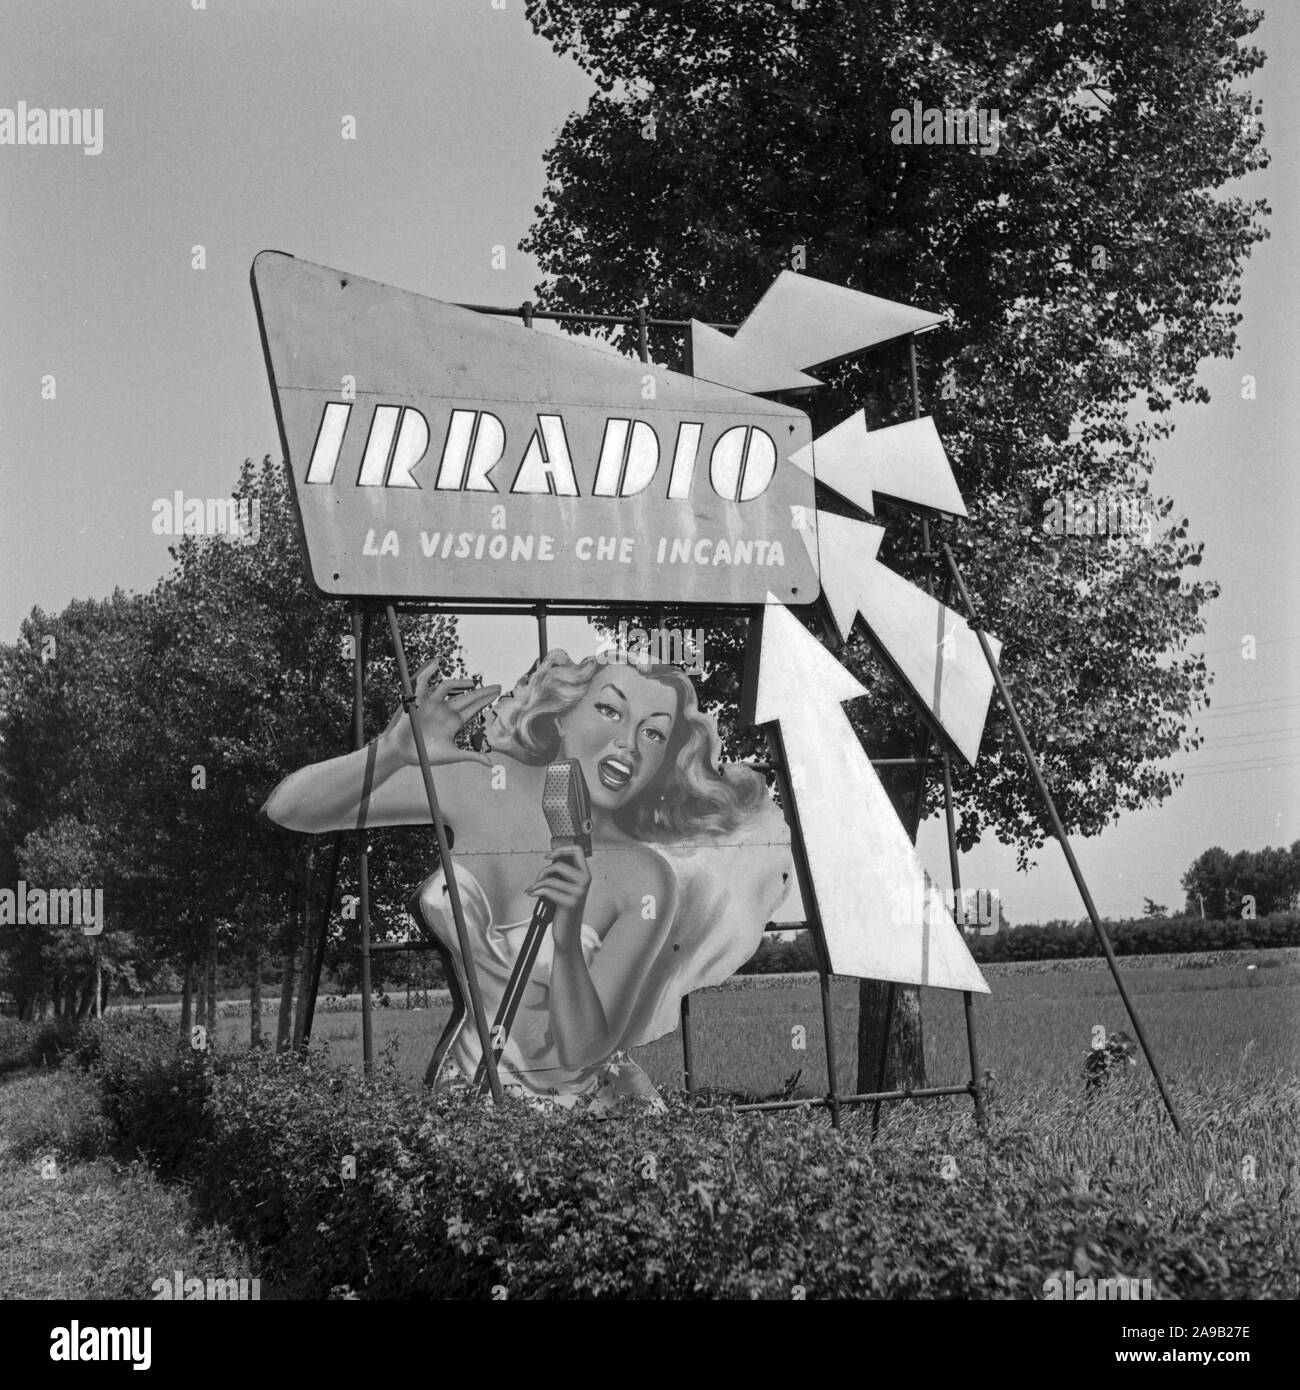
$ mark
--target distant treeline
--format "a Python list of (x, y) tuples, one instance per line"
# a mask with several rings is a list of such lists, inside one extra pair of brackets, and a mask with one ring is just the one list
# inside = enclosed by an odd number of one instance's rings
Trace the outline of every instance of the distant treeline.
[[(1146, 918), (1105, 923), (1117, 956), (1300, 947), (1300, 912), (1281, 912), (1255, 919)], [(966, 938), (974, 959), (981, 963), (1082, 958), (1101, 954), (1092, 926), (1086, 920), (1081, 924), (1027, 925), (985, 936), (974, 935)], [(755, 974), (812, 971), (817, 969), (816, 953), (808, 932), (800, 932), (795, 939), (786, 941), (766, 936), (755, 955), (740, 969), (739, 974)]]

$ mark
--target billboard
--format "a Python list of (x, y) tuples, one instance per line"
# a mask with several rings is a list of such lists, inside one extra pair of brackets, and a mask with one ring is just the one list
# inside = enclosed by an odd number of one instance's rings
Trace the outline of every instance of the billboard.
[[(488, 1019), (498, 1016), (520, 959), (528, 964), (501, 1064), (502, 1083), (567, 1104), (650, 1092), (627, 1051), (675, 1030), (683, 995), (725, 981), (756, 951), (767, 923), (801, 925), (807, 921), (786, 818), (758, 771), (742, 763), (722, 764), (715, 718), (700, 709), (694, 679), (682, 666), (643, 660), (603, 643), (595, 655), (576, 658), (552, 648), (510, 690), (444, 679), (428, 666), (416, 676), (417, 713), (452, 841), (455, 874)], [(835, 700), (861, 688), (827, 684), (833, 660), (809, 635), (795, 648), (783, 624), (799, 625), (780, 605), (764, 608), (769, 650), (755, 713), (759, 723), (778, 719), (796, 770), (795, 796), (833, 972), (950, 988), (987, 990), (951, 916), (939, 906), (926, 874)], [(398, 714), (368, 748), (299, 769), (273, 790), (264, 808), (273, 823), (315, 834), (431, 821), (409, 722)], [(464, 995), (464, 966), (441, 866), (411, 896), (412, 917), (442, 952), (454, 995)], [(561, 761), (577, 763), (590, 801), (589, 849), (578, 855), (547, 812), (549, 776)], [(481, 1060), (479, 1039), (460, 997), (438, 1049), (442, 1074), (472, 1078)], [(533, 962), (526, 962), (530, 920), (540, 899), (557, 909)], [(899, 916), (899, 900), (924, 904), (923, 914)], [(482, 735), (466, 743), (460, 733), (482, 721)]]
[[(692, 678), (673, 666), (610, 661), (603, 653), (577, 660), (554, 648), (504, 696), (499, 685), (474, 689), (469, 681), (445, 681), (428, 667), (416, 679), (419, 721), (437, 778), (439, 800), (453, 838), (455, 874), (487, 1017), (497, 1017), (521, 957), (525, 962), (520, 1003), (499, 1063), (502, 1084), (567, 1105), (637, 1094), (654, 1101), (654, 1090), (626, 1051), (674, 1030), (684, 994), (728, 979), (752, 954), (795, 881), (788, 828), (760, 773), (742, 765), (720, 766), (715, 720), (699, 709)], [(299, 770), (274, 789), (264, 808), (274, 823), (310, 832), (430, 821), (408, 720), (398, 717), (368, 749)], [(443, 1073), (471, 1081), (482, 1059), (479, 1037), (465, 1010), (465, 968), (441, 865), (412, 895), (411, 912), (442, 954), (454, 1000), (453, 1015), (438, 1048)], [(589, 801), (588, 853), (556, 838), (548, 774), (561, 759), (578, 764)], [(531, 963), (526, 948), (534, 908), (544, 899), (556, 910)], [(459, 745), (458, 732), (485, 714), (483, 752)]]
[(252, 282), (266, 360), (314, 586), (328, 596), (356, 597), (738, 604), (813, 602), (819, 594), (813, 478), (790, 455), (811, 456), (809, 418), (798, 409), (268, 250), (254, 260)]

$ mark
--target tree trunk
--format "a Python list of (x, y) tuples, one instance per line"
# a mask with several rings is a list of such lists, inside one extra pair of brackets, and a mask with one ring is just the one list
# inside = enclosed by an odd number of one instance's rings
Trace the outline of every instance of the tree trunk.
[(206, 969), (206, 979), (207, 983), (205, 1021), (209, 1039), (215, 1038), (217, 1019), (217, 965), (218, 927), (215, 918), (209, 923), (208, 932)]
[(292, 1034), (292, 1044), (295, 1051), (301, 1050), (305, 1031), (306, 1009), (311, 987), (314, 959), (313, 907), (314, 857), (309, 857), (303, 870), (302, 887), (301, 930), (301, 978), (297, 995)]
[(859, 990), (858, 1068), (858, 1093), (925, 1087), (924, 1041), (919, 989), (914, 986), (897, 985), (889, 1049), (881, 1085), (881, 1059), (889, 986), (887, 982), (875, 980), (861, 980)]
[[(919, 987), (907, 985), (895, 985), (895, 1001), (887, 1051), (884, 1045), (884, 1031), (890, 986), (889, 982), (863, 979), (859, 987), (858, 1050), (857, 1092), (861, 1094), (926, 1086), (926, 1075)], [(882, 779), (896, 811), (914, 844), (919, 824), (918, 780), (914, 771), (909, 768), (906, 774)], [(886, 1051), (882, 1082), (881, 1053)], [(891, 750), (890, 755), (902, 754), (905, 750)]]
[[(250, 1011), (250, 1048), (255, 1049), (260, 1048), (263, 1040), (262, 1027), (262, 982), (261, 978), (263, 954), (260, 933), (254, 939), (252, 955), (252, 964), (249, 985)], [(260, 920), (254, 923), (254, 930), (259, 932)]]
[(88, 968), (86, 978), (75, 1000), (75, 1019), (79, 1025), (95, 1009), (100, 982), (100, 974), (97, 957)]
[(299, 921), (299, 894), (296, 882), (290, 890), (290, 917), (285, 951), (282, 964), (282, 976), (277, 1026), (276, 1053), (287, 1050), (291, 1040), (292, 1024), (292, 1009), (297, 962), (297, 946), (300, 934)]
[(191, 1031), (192, 1023), (193, 999), (193, 968), (192, 963), (187, 956), (184, 966), (183, 986), (181, 1006), (181, 1032), (183, 1038), (188, 1039)]
[(206, 994), (207, 976), (204, 957), (200, 946), (200, 953), (193, 965), (193, 970), (195, 979), (194, 992), (195, 996), (194, 1007), (194, 1023), (201, 1024), (205, 1021), (206, 1007)]

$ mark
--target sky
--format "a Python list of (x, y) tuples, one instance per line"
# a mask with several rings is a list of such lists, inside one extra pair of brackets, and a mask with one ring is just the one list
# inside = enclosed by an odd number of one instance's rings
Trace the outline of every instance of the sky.
[[(0, 146), (0, 472), (0, 640), (10, 642), (34, 605), (55, 612), (73, 598), (149, 588), (168, 568), (167, 537), (152, 533), (153, 501), (173, 495), (227, 497), (242, 459), (281, 454), (247, 277), (254, 255), (268, 247), (444, 300), (515, 304), (533, 296), (538, 267), (516, 249), (543, 191), (543, 155), (568, 113), (585, 105), (591, 83), (529, 30), (520, 0), (391, 0), (364, 12), (338, 1), (150, 0), (111, 6), (92, 0), (6, 0), (0, 106), (102, 108), (103, 150)], [(1201, 573), (1221, 582), (1203, 642), (1215, 680), (1204, 748), (1173, 760), (1188, 778), (1169, 799), (1074, 845), (1102, 914), (1136, 915), (1147, 897), (1177, 908), (1180, 876), (1203, 848), (1252, 849), (1300, 838), (1300, 489), (1296, 485), (1297, 244), (1300, 6), (1269, 1), (1256, 41), (1271, 59), (1255, 80), (1273, 166), (1248, 186), (1272, 205), (1271, 239), (1258, 246), (1245, 274), (1238, 356), (1201, 367), (1211, 404), (1177, 409), (1175, 436), (1159, 447), (1155, 483), (1207, 544)], [(1012, 923), (1083, 915), (1058, 847), (1047, 845), (1028, 874), (1016, 874), (1014, 851), (986, 840), (962, 860), (965, 885), (996, 890)], [(490, 682), (514, 683), (536, 631), (528, 619), (463, 619), (468, 663)], [(582, 623), (552, 619), (550, 641), (578, 656), (596, 645)], [(939, 820), (922, 827), (921, 855), (939, 882), (948, 870)], [(1255, 377), (1254, 399), (1243, 399), (1244, 375)], [(346, 117), (354, 118), (356, 139), (341, 138)]]

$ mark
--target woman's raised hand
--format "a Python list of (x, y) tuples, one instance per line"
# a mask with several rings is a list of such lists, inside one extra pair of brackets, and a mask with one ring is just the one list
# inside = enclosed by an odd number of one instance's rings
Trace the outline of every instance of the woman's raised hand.
[(557, 949), (572, 949), (580, 946), (583, 914), (592, 883), (592, 877), (586, 855), (579, 844), (570, 844), (546, 854), (546, 865), (524, 894), (550, 901), (556, 909), (553, 930)]
[[(455, 745), (456, 734), (463, 726), (501, 694), (500, 685), (477, 687), (468, 679), (440, 680), (436, 662), (430, 662), (420, 669), (414, 681), (416, 723), (424, 739), (430, 762), (436, 766), (461, 761), (474, 761), (489, 767), (494, 765), (486, 755)], [(384, 732), (384, 737), (398, 752), (404, 762), (415, 764), (418, 758), (406, 710), (399, 706)]]

